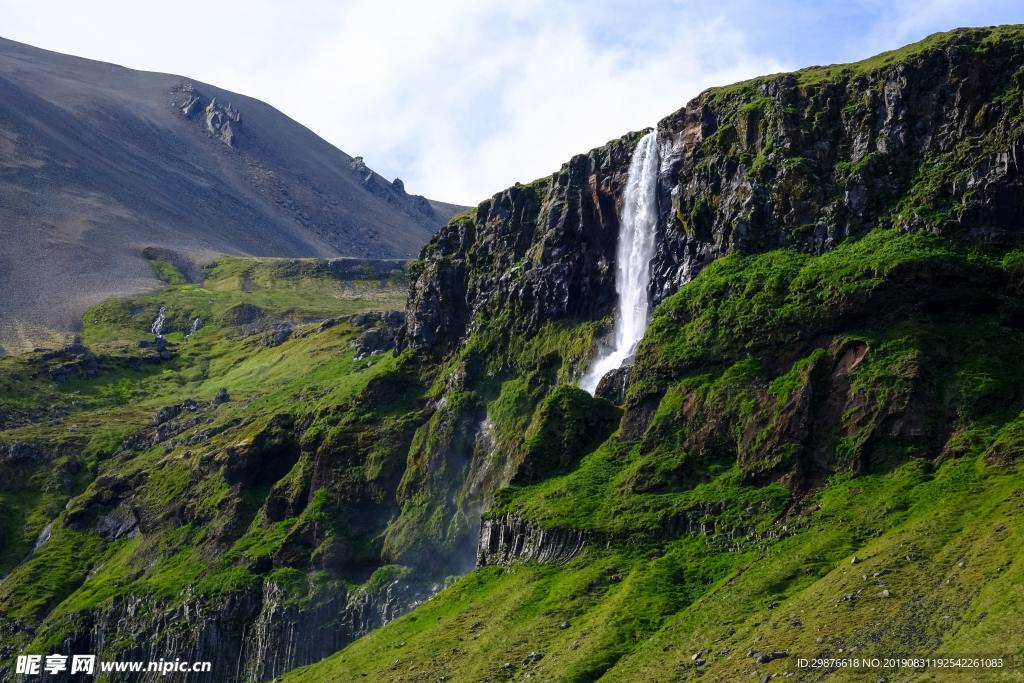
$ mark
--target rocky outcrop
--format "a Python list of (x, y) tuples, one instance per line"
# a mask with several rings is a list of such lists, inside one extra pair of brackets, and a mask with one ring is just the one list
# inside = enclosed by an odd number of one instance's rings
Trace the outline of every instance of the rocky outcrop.
[(181, 403), (160, 408), (151, 420), (150, 424), (134, 432), (123, 439), (121, 448), (125, 450), (143, 450), (165, 442), (178, 435), (201, 424), (208, 423), (210, 418), (202, 414), (201, 407), (197, 402), (191, 399), (187, 399)]
[(185, 83), (172, 90), (174, 104), (186, 118), (202, 123), (208, 135), (233, 148), (237, 146), (237, 138), (241, 130), (242, 124), (241, 112), (231, 103), (219, 103), (217, 97), (207, 98), (192, 83)]
[(214, 97), (207, 105), (204, 111), (207, 132), (212, 136), (230, 147), (234, 147), (237, 134), (241, 127), (241, 115), (230, 102), (221, 106)]
[(625, 391), (628, 381), (630, 366), (624, 365), (623, 367), (612, 370), (607, 373), (602, 377), (597, 386), (595, 392), (596, 396), (604, 398), (616, 405), (621, 405), (625, 399)]
[(75, 378), (85, 378), (97, 376), (99, 369), (99, 359), (76, 338), (75, 341), (59, 350), (45, 353), (41, 356), (40, 361), (45, 368), (47, 377), (56, 383), (65, 383)]
[[(341, 586), (298, 601), (288, 588), (272, 581), (220, 598), (193, 598), (175, 606), (152, 599), (137, 597), (116, 598), (107, 608), (75, 616), (75, 635), (64, 641), (56, 651), (77, 654), (109, 653), (105, 656), (123, 661), (158, 661), (171, 653), (180, 660), (212, 662), (213, 671), (194, 678), (183, 674), (115, 675), (108, 680), (151, 683), (157, 681), (181, 682), (203, 679), (217, 681), (268, 681), (291, 669), (320, 660), (373, 629), (382, 626), (430, 596), (437, 588), (397, 579), (378, 589), (346, 592)], [(63, 676), (44, 676), (40, 680), (56, 683), (71, 680)]]
[(426, 217), (434, 217), (434, 210), (429, 200), (420, 195), (409, 195), (406, 191), (403, 180), (396, 178), (390, 183), (367, 166), (362, 156), (356, 156), (349, 162), (349, 167), (366, 189), (389, 203), (422, 215)]
[(121, 504), (112, 511), (100, 518), (96, 526), (96, 533), (108, 540), (118, 540), (124, 538), (131, 538), (137, 536), (139, 532), (139, 519), (135, 512), (129, 505)]
[(157, 413), (151, 421), (151, 426), (158, 426), (176, 418), (184, 412), (195, 412), (199, 410), (199, 406), (197, 402), (191, 399), (187, 399), (181, 403), (159, 409)]
[(261, 336), (260, 343), (263, 347), (272, 348), (281, 345), (291, 338), (293, 332), (293, 328), (291, 324), (287, 322), (279, 322), (274, 325)]
[(46, 461), (46, 454), (42, 447), (37, 444), (30, 442), (18, 440), (8, 445), (0, 442), (0, 462), (5, 464), (18, 465), (22, 464), (33, 465), (37, 465)]
[(702, 536), (722, 547), (738, 549), (786, 535), (790, 529), (783, 520), (778, 520), (766, 530), (759, 531), (752, 522), (755, 515), (770, 512), (767, 506), (751, 507), (738, 511), (730, 509), (736, 506), (731, 502), (700, 503), (689, 509), (666, 515), (661, 522), (642, 531), (634, 530), (617, 534), (599, 530), (564, 528), (541, 528), (513, 513), (508, 512), (481, 521), (477, 547), (477, 566), (506, 566), (518, 562), (565, 564), (574, 559), (587, 547), (604, 547), (631, 536), (637, 540), (648, 543), (686, 536)]
[(632, 151), (640, 135), (631, 134), (573, 159), (554, 175), (527, 185), (516, 185), (481, 203), (474, 212), (455, 219), (424, 249), (420, 263), (415, 267), (408, 305), (404, 344), (416, 348), (450, 349), (466, 334), (473, 316), (482, 311), (504, 312), (517, 330), (534, 331), (547, 320), (601, 317), (614, 305), (614, 253), (618, 230), (619, 203)]
[(1022, 178), (1017, 162), (1024, 147), (1018, 70), (1024, 63), (1024, 48), (1015, 41), (987, 41), (987, 30), (961, 30), (929, 45), (912, 46), (906, 58), (876, 67), (855, 65), (830, 72), (814, 70), (763, 78), (721, 90), (709, 91), (658, 124), (663, 156), (658, 192), (664, 234), (653, 262), (651, 290), (657, 300), (673, 292), (714, 258), (733, 250), (748, 252), (790, 247), (819, 252), (881, 224), (893, 223), (906, 229), (925, 229), (986, 244), (1019, 244), (1024, 206)]
[(222, 387), (217, 392), (211, 401), (211, 406), (216, 407), (231, 401), (231, 396), (226, 388)]
[(360, 360), (368, 356), (393, 350), (396, 346), (404, 320), (404, 314), (399, 311), (389, 311), (381, 313), (365, 313), (352, 316), (349, 320), (355, 326), (364, 330), (355, 341), (356, 353), (356, 360)]
[(540, 529), (518, 516), (507, 513), (499, 517), (491, 519), (484, 519), (481, 523), (477, 553), (477, 566), (496, 565), (508, 565), (518, 561), (564, 564), (576, 557), (588, 543), (589, 536), (586, 531), (575, 529)]

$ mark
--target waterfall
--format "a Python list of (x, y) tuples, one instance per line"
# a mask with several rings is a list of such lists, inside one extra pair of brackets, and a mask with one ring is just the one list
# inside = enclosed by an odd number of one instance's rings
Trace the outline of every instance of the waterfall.
[(158, 314), (151, 326), (151, 331), (157, 338), (161, 338), (166, 329), (166, 307), (161, 305)]
[(613, 346), (599, 353), (579, 385), (592, 395), (605, 374), (622, 366), (633, 354), (647, 327), (649, 320), (649, 305), (648, 288), (650, 277), (650, 262), (654, 254), (657, 222), (657, 208), (656, 187), (659, 163), (656, 130), (646, 135), (639, 141), (631, 159), (624, 196), (616, 258), (616, 290), (618, 298)]

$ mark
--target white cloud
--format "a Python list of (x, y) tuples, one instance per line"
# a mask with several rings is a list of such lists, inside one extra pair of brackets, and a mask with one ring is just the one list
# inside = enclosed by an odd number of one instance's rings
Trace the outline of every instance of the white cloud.
[(969, 5), (962, 0), (918, 0), (912, 3), (878, 2), (879, 13), (872, 30), (866, 32), (859, 44), (860, 50), (865, 57), (920, 40), (933, 33), (961, 27), (983, 24), (986, 13), (996, 14), (1003, 3), (999, 1), (979, 0)]
[(515, 182), (548, 174), (574, 154), (651, 123), (683, 105), (702, 88), (781, 68), (779, 64), (752, 57), (739, 32), (720, 21), (683, 22), (687, 13), (671, 3), (474, 2), (470, 0), (394, 3), (372, 0), (288, 2), (225, 2), (184, 7), (179, 3), (56, 2), (37, 8), (20, 1), (0, 0), (6, 36), (45, 47), (140, 68), (178, 73), (264, 99), (351, 154), (360, 154), (382, 174), (402, 176), (411, 192), (471, 204)]
[(433, 0), (429, 2), (362, 0), (223, 1), (216, 3), (51, 0), (45, 3), (0, 0), (1, 34), (47, 48), (146, 69), (178, 73), (263, 99), (387, 176), (401, 175), (410, 191), (449, 201), (473, 203), (517, 181), (528, 181), (551, 172), (571, 156), (632, 130), (643, 128), (675, 110), (706, 87), (794, 67), (866, 56), (953, 26), (1020, 19), (1024, 13), (1016, 0), (852, 0), (842, 6), (792, 0), (769, 5), (753, 0), (652, 0), (571, 2), (555, 0)]
[[(417, 5), (398, 13), (380, 2), (351, 3), (330, 32), (294, 72), (283, 107), (352, 154), (365, 154), (368, 163), (387, 173), (401, 173), (411, 191), (471, 204), (518, 180), (527, 181), (553, 171), (569, 157), (625, 133), (654, 123), (709, 85), (728, 82), (782, 68), (778, 63), (755, 59), (746, 50), (742, 36), (722, 24), (642, 26), (625, 42), (600, 35), (600, 21), (615, 21), (615, 14), (594, 18), (594, 9), (578, 5), (533, 2), (510, 5), (455, 1)], [(293, 111), (291, 102), (309, 97), (316, 92), (317, 106)]]

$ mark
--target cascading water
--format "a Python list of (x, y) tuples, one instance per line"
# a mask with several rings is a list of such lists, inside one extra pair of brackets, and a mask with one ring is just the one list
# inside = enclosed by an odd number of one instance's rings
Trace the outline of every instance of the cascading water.
[(639, 141), (631, 159), (624, 196), (617, 251), (616, 288), (618, 299), (613, 346), (597, 356), (580, 383), (581, 388), (593, 394), (603, 376), (610, 371), (618, 368), (633, 355), (648, 326), (649, 318), (649, 305), (648, 288), (650, 277), (650, 262), (654, 254), (657, 222), (657, 208), (656, 187), (659, 163), (656, 130), (647, 134)]
[(201, 317), (197, 317), (192, 320), (189, 331), (185, 336), (186, 340), (189, 338), (202, 327), (203, 321)]
[(165, 331), (166, 323), (166, 307), (161, 305), (158, 314), (151, 326), (151, 331), (157, 338), (161, 338)]

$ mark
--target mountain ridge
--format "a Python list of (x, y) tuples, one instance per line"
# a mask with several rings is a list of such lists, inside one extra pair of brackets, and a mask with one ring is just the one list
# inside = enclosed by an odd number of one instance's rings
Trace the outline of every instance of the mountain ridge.
[(300, 256), (410, 257), (458, 207), (406, 194), (401, 181), (389, 182), (367, 168), (360, 157), (351, 157), (263, 102), (180, 76), (139, 71), (55, 53), (0, 38), (0, 143), (5, 151), (0, 166), (0, 224), (5, 245), (2, 284), (8, 295), (0, 306), (0, 345), (21, 349), (50, 329), (62, 334), (72, 330), (84, 309), (110, 295), (151, 289), (158, 284), (140, 254), (146, 246), (176, 250), (189, 259), (208, 263), (218, 253), (295, 257)]

